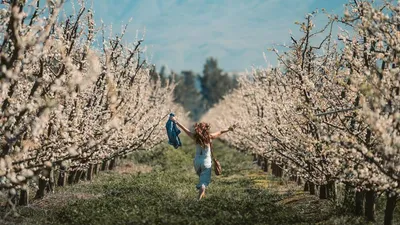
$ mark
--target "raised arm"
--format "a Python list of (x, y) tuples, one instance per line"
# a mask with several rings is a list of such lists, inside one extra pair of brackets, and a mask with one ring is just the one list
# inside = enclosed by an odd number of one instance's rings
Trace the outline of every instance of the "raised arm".
[(171, 120), (175, 122), (177, 126), (181, 128), (189, 137), (193, 139), (193, 135), (188, 128), (187, 128), (181, 124), (177, 121), (176, 117), (170, 117)]
[(233, 131), (234, 127), (232, 126), (228, 128), (229, 129), (219, 131), (211, 134), (210, 133), (211, 139), (215, 139), (222, 135), (222, 134), (226, 133), (230, 131)]

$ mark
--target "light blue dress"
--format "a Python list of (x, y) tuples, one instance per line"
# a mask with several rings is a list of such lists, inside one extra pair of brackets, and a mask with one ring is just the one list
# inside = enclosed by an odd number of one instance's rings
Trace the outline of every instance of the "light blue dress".
[(196, 172), (199, 177), (199, 182), (196, 186), (197, 189), (200, 189), (203, 184), (206, 188), (208, 186), (211, 181), (211, 172), (212, 162), (210, 146), (209, 144), (204, 148), (197, 144), (196, 147), (196, 152), (194, 162), (194, 168)]

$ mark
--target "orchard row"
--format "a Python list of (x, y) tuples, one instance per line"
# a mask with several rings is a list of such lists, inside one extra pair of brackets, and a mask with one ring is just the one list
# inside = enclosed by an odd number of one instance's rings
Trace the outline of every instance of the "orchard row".
[[(225, 141), (239, 149), (254, 153), (273, 166), (275, 175), (281, 175), (283, 171), (289, 176), (305, 182), (307, 190), (314, 190), (318, 185), (321, 198), (338, 198), (340, 187), (347, 192), (343, 198), (347, 200), (355, 198), (355, 211), (360, 215), (363, 211), (362, 205), (365, 200), (365, 214), (368, 220), (375, 220), (375, 204), (378, 194), (384, 193), (387, 199), (385, 224), (391, 224), (395, 205), (399, 194), (400, 172), (400, 70), (399, 66), (400, 48), (400, 4), (389, 1), (381, 4), (355, 0), (348, 3), (343, 17), (329, 16), (329, 22), (318, 30), (313, 22), (317, 12), (306, 15), (305, 22), (299, 23), (301, 34), (298, 38), (291, 36), (291, 43), (282, 54), (276, 49), (272, 49), (278, 57), (279, 64), (276, 68), (254, 69), (251, 74), (241, 79), (239, 88), (231, 93), (204, 117), (221, 128), (236, 120), (237, 127), (234, 133), (225, 136)], [(344, 26), (347, 30), (339, 28)]]
[(28, 196), (27, 192), (32, 186), (37, 189), (36, 198), (44, 197), (45, 189), (53, 184), (56, 179), (61, 186), (69, 176), (70, 183), (81, 178), (84, 170), (88, 177), (100, 167), (113, 167), (115, 160), (133, 151), (150, 149), (165, 139), (165, 129), (163, 125), (170, 111), (183, 114), (183, 109), (173, 103), (173, 85), (163, 85), (149, 76), (151, 67), (144, 57), (143, 38), (125, 38), (133, 41), (127, 45), (124, 38), (126, 27), (122, 29), (121, 33), (114, 36), (108, 34), (113, 32), (104, 25), (96, 26), (92, 10), (86, 9), (84, 4), (74, 6), (72, 16), (63, 12), (63, 1), (28, 1), (13, 0), (2, 2), (0, 13), (0, 60), (1, 69), (0, 76), (0, 183), (1, 193), (9, 199), (8, 202), (14, 209), (17, 195), (21, 204), (27, 204)]

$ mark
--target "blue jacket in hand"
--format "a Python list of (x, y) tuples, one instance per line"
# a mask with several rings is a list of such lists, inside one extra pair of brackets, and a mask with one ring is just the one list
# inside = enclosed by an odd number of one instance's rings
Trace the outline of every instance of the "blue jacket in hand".
[[(182, 144), (178, 135), (182, 132), (178, 129), (178, 128), (175, 122), (170, 119), (169, 118), (166, 124), (166, 128), (169, 141), (168, 143), (177, 149), (180, 146), (182, 146)], [(172, 113), (170, 113), (170, 117), (176, 116)]]

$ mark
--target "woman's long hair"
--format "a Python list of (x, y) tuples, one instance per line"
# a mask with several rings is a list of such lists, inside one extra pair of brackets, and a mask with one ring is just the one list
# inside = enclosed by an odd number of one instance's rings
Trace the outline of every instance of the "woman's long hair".
[(210, 143), (210, 124), (202, 122), (200, 123), (195, 123), (194, 128), (194, 138), (195, 142), (204, 148), (206, 147), (206, 145)]

